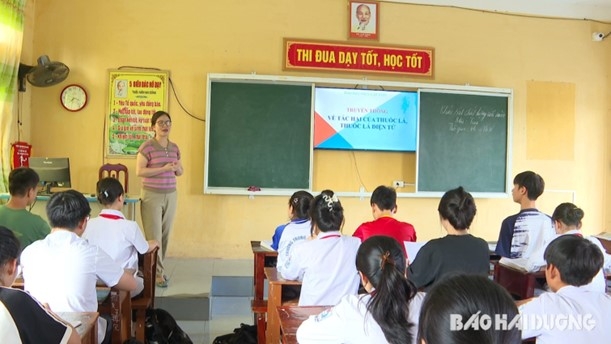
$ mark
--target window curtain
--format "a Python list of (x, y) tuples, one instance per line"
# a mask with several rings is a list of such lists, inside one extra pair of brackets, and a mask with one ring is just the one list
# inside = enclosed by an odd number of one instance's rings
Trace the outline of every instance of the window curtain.
[(24, 25), (24, 15), (26, 0), (0, 0), (0, 135), (1, 147), (0, 151), (1, 165), (1, 169), (0, 192), (7, 192), (8, 188), (8, 175), (10, 171), (10, 163), (11, 141), (10, 129), (13, 123), (14, 104), (16, 103), (18, 92), (17, 81), (19, 64), (22, 46)]

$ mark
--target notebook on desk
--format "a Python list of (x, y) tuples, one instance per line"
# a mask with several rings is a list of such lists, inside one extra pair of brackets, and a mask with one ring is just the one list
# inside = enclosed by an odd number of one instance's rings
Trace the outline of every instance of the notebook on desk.
[(426, 241), (413, 242), (405, 241), (404, 244), (408, 258), (407, 263), (408, 261), (408, 265), (415, 260), (419, 250), (428, 242)]
[(501, 257), (500, 261), (499, 259), (499, 264), (500, 264), (519, 270), (523, 272), (530, 272), (527, 268), (528, 264), (528, 260), (523, 258), (515, 258), (513, 259), (505, 257)]
[(272, 241), (270, 240), (261, 240), (260, 242), (260, 246), (267, 249), (271, 251), (276, 251), (276, 250), (272, 248)]
[(75, 314), (77, 313), (69, 312), (58, 312), (57, 315), (58, 316), (65, 322), (69, 324), (74, 328), (76, 328), (82, 325), (82, 321), (77, 318), (79, 317)]
[(596, 237), (605, 240), (611, 241), (611, 233), (607, 232), (602, 232), (594, 236)]

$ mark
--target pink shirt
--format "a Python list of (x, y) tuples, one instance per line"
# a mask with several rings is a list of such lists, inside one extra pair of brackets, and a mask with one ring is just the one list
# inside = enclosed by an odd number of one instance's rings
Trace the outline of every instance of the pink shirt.
[[(138, 151), (141, 154), (147, 159), (147, 168), (154, 168), (161, 167), (169, 163), (180, 160), (180, 152), (178, 146), (172, 142), (168, 142), (167, 147), (163, 147), (154, 139), (149, 139), (142, 144)], [(176, 177), (174, 172), (169, 171), (150, 177), (144, 177), (142, 181), (143, 188), (152, 191), (164, 193), (169, 193), (176, 190)]]

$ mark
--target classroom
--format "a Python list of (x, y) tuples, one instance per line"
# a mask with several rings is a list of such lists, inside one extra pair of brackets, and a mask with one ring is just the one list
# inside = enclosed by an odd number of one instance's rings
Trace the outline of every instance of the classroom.
[[(21, 62), (33, 65), (39, 55), (45, 54), (68, 65), (71, 72), (66, 82), (83, 85), (91, 97), (82, 111), (72, 113), (64, 110), (58, 100), (62, 86), (40, 88), (29, 85), (26, 92), (19, 94), (19, 106), (12, 106), (15, 117), (19, 112), (22, 124), (18, 127), (14, 119), (4, 139), (3, 150), (18, 137), (32, 144), (33, 156), (70, 156), (72, 166), (72, 183), (77, 190), (93, 193), (99, 166), (106, 162), (126, 164), (131, 171), (135, 170), (135, 159), (107, 159), (104, 155), (104, 132), (109, 70), (125, 66), (140, 66), (168, 70), (180, 101), (198, 120), (186, 114), (171, 95), (168, 108), (173, 120), (173, 140), (181, 147), (185, 174), (178, 181), (179, 206), (168, 256), (246, 258), (250, 256), (249, 239), (267, 239), (275, 225), (284, 218), (287, 197), (212, 195), (203, 195), (205, 138), (206, 77), (208, 73), (258, 74), (419, 82), (508, 88), (513, 90), (513, 114), (511, 175), (523, 170), (533, 170), (545, 177), (547, 192), (540, 199), (541, 210), (549, 213), (561, 201), (573, 201), (587, 211), (585, 233), (596, 234), (609, 227), (611, 219), (607, 205), (611, 190), (608, 146), (609, 119), (608, 74), (611, 49), (607, 41), (592, 42), (592, 32), (609, 32), (609, 23), (584, 20), (562, 20), (500, 14), (454, 8), (387, 2), (381, 2), (381, 44), (431, 47), (435, 49), (435, 74), (433, 79), (406, 78), (402, 76), (303, 71), (283, 71), (283, 39), (289, 37), (311, 40), (346, 42), (348, 14), (345, 2), (250, 2), (230, 1), (203, 3), (192, 1), (179, 6), (155, 1), (144, 6), (134, 3), (102, 2), (89, 4), (73, 1), (27, 1)], [(390, 184), (393, 180), (379, 180), (376, 173), (399, 160), (387, 153), (367, 152), (341, 153), (322, 151), (314, 155), (315, 181), (328, 180), (335, 185), (356, 179), (356, 164), (366, 190), (370, 192), (379, 184)], [(399, 217), (413, 223), (423, 241), (442, 234), (436, 212), (437, 199), (399, 198)], [(509, 198), (499, 199), (477, 199), (478, 214), (472, 227), (472, 233), (488, 240), (496, 240), (501, 219), (517, 210)], [(349, 233), (370, 217), (368, 199), (352, 198), (342, 199), (347, 213), (344, 231)], [(135, 173), (130, 173), (130, 194), (138, 195), (140, 183)], [(328, 187), (317, 183), (314, 192)], [(6, 176), (9, 167), (3, 164)]]

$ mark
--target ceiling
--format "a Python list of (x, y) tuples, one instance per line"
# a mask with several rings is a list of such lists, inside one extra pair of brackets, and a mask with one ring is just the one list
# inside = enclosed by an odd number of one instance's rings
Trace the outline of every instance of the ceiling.
[(543, 16), (593, 20), (611, 23), (611, 0), (384, 0), (390, 2), (398, 2), (419, 4), (457, 7), (509, 13), (524, 14), (538, 16)]

